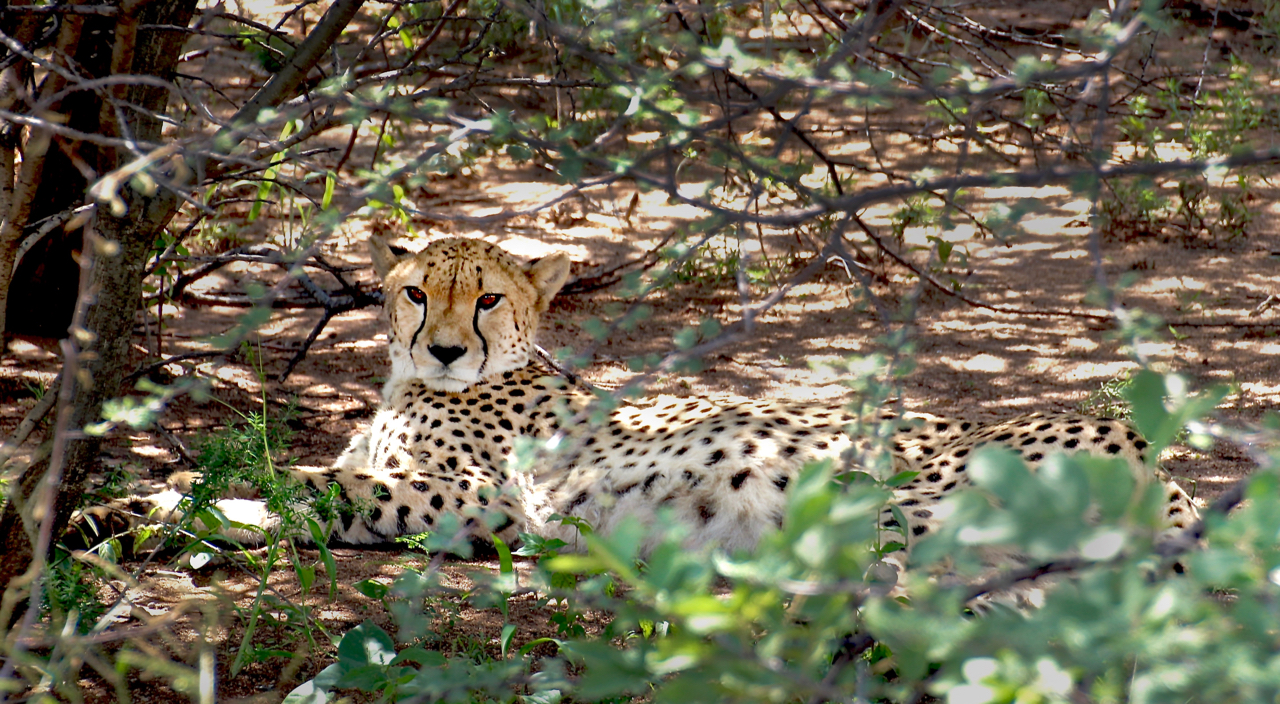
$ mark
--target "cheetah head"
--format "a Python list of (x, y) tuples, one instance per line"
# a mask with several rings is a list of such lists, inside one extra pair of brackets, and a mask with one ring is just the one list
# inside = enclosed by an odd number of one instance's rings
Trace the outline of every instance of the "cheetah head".
[(491, 376), (523, 367), (529, 362), (540, 318), (568, 276), (570, 261), (565, 254), (554, 254), (523, 266), (498, 246), (480, 240), (450, 238), (434, 241), (418, 254), (395, 252), (383, 239), (373, 235), (369, 244), (375, 269), (383, 281), (386, 313), (390, 323), (391, 380), (417, 379), (432, 389), (457, 392)]

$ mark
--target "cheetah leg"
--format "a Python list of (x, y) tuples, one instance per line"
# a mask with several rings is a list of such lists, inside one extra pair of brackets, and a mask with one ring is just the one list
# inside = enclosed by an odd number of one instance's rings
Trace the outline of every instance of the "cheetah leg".
[(370, 439), (368, 433), (360, 433), (353, 437), (346, 448), (333, 466), (336, 469), (356, 469), (369, 466), (370, 448)]
[[(150, 529), (152, 533), (145, 541), (132, 543), (130, 553), (139, 554), (154, 549), (167, 534), (166, 528), (183, 523), (186, 517), (179, 505), (187, 496), (173, 488), (150, 495), (126, 497), (78, 511), (72, 518), (70, 531), (63, 541), (71, 549), (91, 549), (107, 540), (137, 533), (143, 529)], [(279, 516), (267, 510), (265, 501), (232, 498), (217, 501), (213, 506), (231, 524), (210, 526), (199, 516), (193, 518), (187, 529), (193, 533), (205, 532), (218, 528), (220, 537), (251, 547), (265, 544), (267, 536), (280, 528)], [(256, 526), (259, 531), (241, 526)]]
[[(153, 494), (127, 497), (84, 509), (72, 517), (71, 529), (63, 540), (71, 549), (89, 549), (106, 540), (148, 528), (154, 533), (145, 542), (133, 544), (130, 552), (137, 554), (154, 548), (167, 533), (165, 527), (184, 524), (188, 518), (181, 504), (190, 494), (192, 485), (199, 481), (200, 475), (191, 471), (170, 476), (168, 489)], [(266, 501), (261, 500), (255, 487), (240, 482), (228, 487), (228, 495), (215, 501), (211, 507), (228, 522), (206, 521), (202, 515), (193, 516), (186, 530), (197, 534), (217, 530), (219, 538), (248, 547), (262, 546), (275, 537), (294, 539), (305, 544), (313, 543), (313, 536), (305, 525), (285, 531), (281, 517), (269, 509)], [(334, 523), (317, 519), (326, 538), (335, 531)], [(302, 514), (315, 516), (308, 503), (300, 502), (293, 508)], [(288, 472), (297, 476), (297, 470), (292, 469)], [(309, 468), (316, 472), (325, 471), (318, 468)]]

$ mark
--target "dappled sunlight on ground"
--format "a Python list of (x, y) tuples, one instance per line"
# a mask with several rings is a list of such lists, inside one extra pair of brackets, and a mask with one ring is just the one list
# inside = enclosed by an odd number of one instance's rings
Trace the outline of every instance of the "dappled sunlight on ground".
[[(996, 187), (955, 193), (957, 202), (980, 219), (1028, 200), (1034, 207), (1013, 227), (992, 234), (957, 215), (949, 229), (905, 223), (903, 201), (872, 203), (858, 214), (870, 229), (938, 283), (970, 303), (929, 286), (881, 252), (857, 227), (845, 233), (862, 269), (829, 264), (755, 319), (749, 338), (706, 355), (698, 372), (655, 372), (646, 387), (649, 394), (726, 394), (805, 401), (850, 398), (848, 358), (883, 351), (890, 336), (906, 338), (913, 367), (893, 391), (904, 409), (987, 420), (1030, 411), (1079, 410), (1139, 366), (1134, 356), (1187, 377), (1195, 388), (1230, 382), (1240, 389), (1219, 411), (1226, 423), (1251, 423), (1280, 406), (1280, 308), (1261, 305), (1280, 290), (1280, 191), (1266, 182), (1258, 185), (1251, 235), (1228, 242), (1182, 242), (1154, 235), (1096, 243), (1089, 242), (1091, 203), (1064, 186)], [(286, 381), (278, 378), (322, 316), (295, 285), (287, 289), (290, 307), (275, 309), (240, 351), (225, 360), (206, 356), (171, 362), (153, 374), (155, 383), (199, 377), (211, 397), (195, 394), (178, 398), (158, 420), (164, 432), (131, 430), (103, 448), (104, 463), (136, 474), (140, 484), (159, 485), (173, 471), (187, 469), (176, 442), (189, 448), (263, 407), (295, 434), (285, 462), (326, 467), (335, 460), (351, 437), (369, 426), (388, 372), (386, 327), (375, 307), (346, 312), (332, 319)], [(525, 260), (563, 251), (574, 261), (573, 280), (613, 267), (634, 270), (655, 247), (676, 245), (709, 213), (628, 181), (578, 190), (549, 169), (489, 154), (449, 176), (432, 175), (406, 189), (407, 222), (362, 214), (349, 218), (321, 251), (349, 283), (367, 292), (377, 288), (364, 242), (377, 232), (412, 250), (439, 236), (484, 237)], [(760, 227), (725, 228), (691, 265), (647, 296), (648, 316), (597, 345), (582, 374), (587, 381), (611, 388), (638, 378), (629, 363), (639, 356), (671, 353), (676, 333), (710, 319), (730, 326), (816, 256), (833, 223), (798, 228)], [(152, 306), (136, 322), (136, 356), (212, 353), (215, 338), (236, 328), (252, 295), (282, 282), (282, 268), (238, 261), (190, 285), (183, 303)], [(338, 598), (330, 602), (319, 581), (305, 601), (325, 626), (339, 633), (370, 617), (387, 627), (386, 611), (352, 586), (367, 577), (385, 584), (405, 569), (426, 564), (416, 553), (337, 548)], [(810, 119), (832, 156), (884, 159), (902, 173), (924, 173), (958, 148), (952, 140), (923, 144), (905, 132), (876, 133), (874, 146), (859, 131), (867, 118), (852, 110)], [(252, 571), (231, 563), (193, 574), (148, 566), (137, 589), (146, 608), (164, 613), (188, 597), (250, 603), (260, 587)], [(46, 347), (16, 339), (0, 364), (0, 430), (10, 433), (56, 375), (59, 355)], [(545, 349), (582, 351), (595, 345), (583, 325), (613, 319), (632, 302), (615, 286), (560, 297), (545, 316), (540, 342)], [(1174, 475), (1194, 481), (1199, 498), (1212, 497), (1252, 468), (1242, 453), (1224, 446), (1204, 453), (1179, 446), (1164, 461)], [(1159, 338), (1129, 350), (1091, 294), (1100, 278), (1120, 287), (1118, 305), (1160, 316)], [(220, 212), (242, 241), (295, 245), (303, 228), (295, 219), (249, 218), (247, 202)], [(262, 80), (262, 69), (237, 50), (216, 55), (243, 94)], [(491, 650), (502, 618), (461, 605), (461, 628)], [(522, 638), (554, 634), (532, 596), (511, 602)], [(719, 204), (741, 209), (754, 194), (773, 209), (798, 205), (736, 183), (715, 193)], [(271, 573), (269, 585), (287, 598), (302, 598), (297, 574), (285, 564)], [(352, 149), (352, 163), (366, 167), (383, 157), (375, 136), (362, 133)], [(468, 567), (494, 571), (495, 561), (448, 564), (444, 584), (465, 591)], [(995, 142), (990, 153), (972, 154), (969, 169), (1031, 168), (1004, 160)], [(259, 22), (280, 20), (293, 2), (245, 2)], [(438, 138), (440, 126), (406, 125), (405, 142), (411, 150)], [(851, 194), (895, 182), (880, 173), (850, 175)], [(346, 147), (346, 137), (330, 136), (315, 163), (329, 168)], [(717, 182), (721, 174), (705, 167), (683, 182), (688, 194)], [(777, 126), (764, 119), (738, 135), (748, 145), (760, 143)], [(826, 169), (818, 163), (798, 180), (815, 189), (828, 188)], [(218, 631), (214, 641), (232, 649), (243, 627)], [(332, 274), (307, 270), (322, 289), (341, 290)], [(945, 266), (928, 256), (941, 244), (955, 246)], [(632, 146), (656, 141), (657, 132), (624, 135)], [(263, 666), (256, 683), (274, 683), (278, 672)], [(224, 97), (211, 96), (211, 110), (229, 113)], [(354, 179), (337, 190), (339, 202), (359, 186)], [(307, 549), (299, 558), (310, 565), (321, 558)], [(1186, 154), (1159, 144), (1162, 156)], [(734, 281), (741, 260), (747, 284)], [(324, 3), (302, 13), (314, 20)]]

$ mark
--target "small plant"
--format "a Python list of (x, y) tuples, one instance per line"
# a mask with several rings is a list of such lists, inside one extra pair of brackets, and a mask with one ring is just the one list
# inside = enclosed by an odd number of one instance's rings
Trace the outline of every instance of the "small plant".
[(268, 497), (281, 490), (281, 477), (275, 471), (278, 462), (291, 441), (293, 433), (287, 423), (292, 411), (285, 408), (279, 415), (269, 415), (266, 410), (241, 413), (239, 421), (195, 442), (193, 448), (202, 480), (193, 488), (197, 506), (204, 506), (218, 497), (226, 495), (228, 486), (238, 483), (249, 484)]
[(1133, 379), (1127, 371), (1120, 375), (1104, 382), (1099, 388), (1091, 392), (1078, 406), (1080, 413), (1102, 417), (1121, 419), (1129, 419), (1131, 415), (1131, 409), (1126, 395), (1133, 386)]
[(49, 563), (42, 612), (54, 616), (55, 622), (74, 621), (73, 630), (85, 634), (105, 612), (106, 608), (99, 599), (98, 588), (105, 576), (98, 570), (60, 550), (55, 560)]
[(750, 284), (759, 284), (767, 282), (773, 274), (768, 266), (745, 261), (741, 243), (734, 237), (717, 237), (706, 243), (697, 251), (689, 254), (684, 243), (663, 251), (663, 257), (673, 264), (670, 270), (670, 281), (677, 283), (690, 283), (711, 286), (734, 285), (741, 270)]
[[(548, 540), (536, 535), (521, 534), (521, 547), (515, 551), (516, 555), (538, 558), (540, 569), (548, 585), (557, 595), (556, 600), (559, 606), (548, 616), (548, 623), (556, 627), (558, 635), (562, 638), (584, 637), (586, 633), (584, 625), (585, 614), (576, 608), (574, 595), (579, 582), (579, 576), (573, 573), (548, 569), (547, 566), (567, 544), (557, 539)], [(592, 533), (591, 529), (582, 519), (571, 517), (559, 517), (562, 523), (576, 525), (584, 536)], [(551, 599), (549, 598), (540, 602), (549, 608)]]
[(1164, 232), (1170, 212), (1171, 202), (1169, 198), (1162, 195), (1154, 183), (1148, 179), (1117, 180), (1107, 182), (1108, 192), (1099, 205), (1103, 230), (1112, 236), (1120, 238), (1154, 236)]
[[(1236, 60), (1229, 66), (1222, 89), (1188, 100), (1179, 83), (1172, 82), (1151, 97), (1139, 93), (1128, 100), (1129, 113), (1121, 119), (1119, 126), (1126, 142), (1133, 146), (1132, 159), (1141, 162), (1161, 161), (1160, 149), (1169, 139), (1175, 140), (1195, 159), (1226, 156), (1248, 146), (1250, 134), (1263, 125), (1268, 107), (1250, 65)], [(1257, 176), (1245, 169), (1227, 174), (1199, 173), (1182, 176), (1172, 186), (1171, 193), (1147, 178), (1110, 180), (1100, 206), (1103, 230), (1116, 237), (1140, 237), (1154, 235), (1175, 236), (1186, 244), (1203, 237), (1212, 243), (1227, 242), (1246, 236), (1254, 215), (1248, 203), (1256, 197), (1252, 192)]]
[[(183, 531), (192, 531), (191, 520), (197, 518), (208, 529), (194, 531), (195, 539), (187, 541), (182, 550), (192, 553), (192, 565), (203, 564), (214, 550), (213, 543), (236, 543), (222, 535), (227, 528), (261, 531), (267, 547), (265, 554), (241, 553), (261, 581), (252, 605), (241, 613), (247, 624), (232, 667), (234, 673), (246, 664), (274, 657), (289, 657), (289, 648), (257, 645), (253, 637), (260, 622), (297, 629), (309, 643), (314, 643), (314, 630), (324, 627), (312, 617), (304, 598), (314, 587), (318, 574), (317, 567), (303, 560), (289, 537), (304, 534), (310, 535), (320, 550), (322, 567), (330, 576), (330, 590), (335, 589), (336, 566), (326, 546), (322, 529), (314, 516), (302, 510), (302, 488), (276, 469), (292, 433), (287, 424), (288, 411), (275, 415), (268, 414), (264, 398), (263, 410), (240, 414), (242, 419), (196, 444), (198, 467), (202, 476), (191, 488), (189, 501), (183, 512), (188, 519)], [(237, 484), (250, 485), (258, 491), (272, 513), (279, 517), (280, 524), (269, 533), (259, 526), (227, 525), (215, 508), (217, 500), (226, 494), (229, 487)], [(299, 580), (303, 596), (295, 602), (285, 601), (269, 593), (267, 589), (270, 574), (286, 559)], [(319, 497), (317, 513), (324, 515), (324, 506), (333, 504), (332, 497)]]
[(403, 545), (412, 550), (418, 551), (429, 555), (431, 551), (431, 539), (433, 534), (430, 531), (418, 534), (399, 536), (394, 539), (396, 543)]
[(23, 384), (30, 397), (38, 401), (43, 400), (44, 396), (48, 392), (49, 384), (43, 380), (37, 379), (35, 382), (23, 380)]
[(891, 220), (893, 235), (900, 245), (904, 243), (906, 230), (913, 227), (936, 225), (940, 217), (938, 210), (932, 205), (932, 196), (928, 194), (917, 194), (907, 198), (903, 206), (893, 213)]
[[(247, 412), (235, 411), (240, 419), (194, 444), (199, 474), (181, 508), (184, 521), (166, 533), (171, 542), (182, 536), (181, 551), (189, 554), (192, 567), (202, 566), (223, 545), (237, 545), (226, 533), (231, 528), (261, 533), (266, 552), (239, 551), (249, 569), (259, 575), (259, 586), (251, 605), (240, 613), (247, 623), (231, 669), (234, 674), (250, 662), (291, 654), (288, 649), (260, 645), (253, 640), (259, 624), (264, 622), (296, 629), (314, 647), (316, 628), (323, 632), (323, 626), (311, 616), (311, 608), (304, 603), (318, 577), (317, 565), (307, 563), (297, 551), (291, 537), (308, 534), (320, 551), (320, 563), (329, 578), (330, 593), (336, 592), (336, 564), (326, 544), (325, 533), (315, 514), (333, 513), (338, 510), (334, 493), (314, 499), (315, 513), (305, 508), (302, 487), (278, 469), (293, 433), (288, 424), (291, 408), (272, 413), (264, 392), (259, 409)], [(229, 524), (215, 504), (236, 485), (253, 487), (279, 522), (273, 530), (253, 525)], [(280, 599), (268, 592), (269, 577), (285, 561), (296, 574), (303, 594), (295, 603)], [(246, 345), (245, 352), (262, 382), (266, 378), (255, 349)]]

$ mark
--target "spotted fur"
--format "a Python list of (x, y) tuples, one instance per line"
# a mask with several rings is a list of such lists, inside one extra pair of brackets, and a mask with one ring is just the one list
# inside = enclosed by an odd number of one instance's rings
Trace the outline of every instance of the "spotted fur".
[[(338, 495), (358, 510), (344, 511), (330, 526), (332, 538), (352, 544), (378, 543), (434, 529), (446, 514), (458, 515), (485, 533), (477, 519), (510, 544), (521, 530), (575, 542), (577, 530), (549, 520), (552, 515), (576, 516), (607, 534), (628, 516), (653, 524), (664, 510), (688, 528), (690, 545), (714, 544), (728, 550), (752, 549), (764, 533), (781, 525), (788, 490), (807, 461), (830, 458), (845, 464), (867, 447), (845, 432), (855, 417), (838, 403), (797, 403), (726, 397), (688, 398), (661, 397), (643, 405), (622, 405), (596, 424), (588, 421), (595, 396), (567, 385), (530, 359), (540, 318), (568, 275), (569, 261), (559, 254), (523, 266), (498, 247), (483, 241), (453, 238), (436, 241), (420, 253), (398, 256), (381, 239), (371, 238), (373, 262), (384, 282), (392, 367), (382, 405), (367, 433), (357, 436), (332, 468), (294, 468), (293, 475), (318, 493), (336, 485)], [(936, 505), (948, 494), (968, 484), (967, 461), (985, 443), (1009, 446), (1034, 468), (1056, 450), (1125, 458), (1140, 481), (1167, 481), (1169, 525), (1184, 526), (1196, 518), (1196, 507), (1177, 485), (1148, 467), (1145, 441), (1125, 422), (1074, 415), (1035, 413), (990, 424), (914, 413), (902, 418), (893, 439), (893, 471), (918, 471), (913, 481), (896, 489), (893, 500), (908, 524), (902, 527), (887, 509), (881, 524), (915, 539), (937, 528)], [(559, 436), (564, 451), (522, 474), (508, 467), (518, 437), (545, 439)], [(234, 519), (267, 527), (275, 519), (257, 502), (239, 500), (223, 507)], [(155, 501), (165, 513), (176, 504), (177, 491)]]

